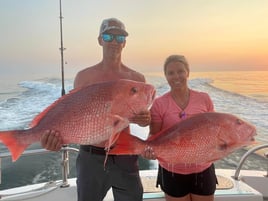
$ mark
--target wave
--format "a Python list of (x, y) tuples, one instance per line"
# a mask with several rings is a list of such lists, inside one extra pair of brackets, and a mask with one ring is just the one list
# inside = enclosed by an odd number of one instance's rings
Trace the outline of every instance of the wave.
[[(21, 129), (27, 128), (28, 125), (36, 115), (61, 96), (61, 80), (56, 78), (46, 79), (32, 81), (26, 80), (19, 83), (19, 85), (23, 90), (19, 91), (15, 96), (8, 97), (2, 102), (0, 102), (0, 130)], [(268, 104), (260, 102), (253, 98), (240, 94), (235, 93), (231, 91), (227, 91), (213, 86), (213, 80), (204, 78), (197, 78), (189, 80), (189, 87), (195, 90), (207, 92), (211, 97), (215, 105), (216, 111), (226, 112), (235, 114), (251, 122), (256, 125), (258, 134), (257, 139), (262, 142), (267, 142), (268, 128), (267, 124), (268, 114)], [(58, 179), (56, 176), (60, 169), (57, 165), (60, 159), (60, 155), (56, 153), (43, 155), (41, 160), (39, 156), (33, 157), (25, 157), (24, 160), (19, 160), (15, 163), (5, 160), (2, 167), (3, 175), (7, 176), (6, 182), (2, 184), (0, 188), (5, 188), (32, 183), (41, 182), (51, 179)], [(226, 168), (233, 168), (244, 151), (242, 149), (239, 153), (235, 153), (217, 162), (215, 167)], [(158, 77), (152, 77), (148, 79), (156, 88), (158, 96), (170, 90), (165, 77)], [(131, 125), (131, 132), (144, 139), (148, 137), (149, 127), (140, 127), (136, 125)], [(263, 167), (264, 162), (256, 163), (254, 158), (255, 164), (245, 164), (244, 167), (259, 169)], [(144, 169), (157, 169), (157, 161), (148, 161), (151, 163), (145, 165)], [(72, 89), (73, 80), (65, 80), (66, 92)], [(75, 158), (70, 166), (71, 170), (71, 176), (75, 176)], [(0, 152), (7, 151), (6, 147), (0, 144)], [(13, 178), (22, 178), (19, 183), (14, 183)], [(44, 166), (43, 161), (45, 161), (45, 164), (51, 163), (54, 165)], [(29, 166), (33, 161), (34, 165)], [(76, 155), (71, 155), (71, 157), (76, 157)]]
[[(34, 117), (61, 96), (61, 80), (56, 78), (45, 79), (30, 81), (26, 80), (19, 83), (19, 86), (24, 89), (15, 97), (9, 98), (2, 102), (0, 102), (0, 110), (1, 114), (0, 123), (0, 129), (5, 130), (21, 128), (26, 128)], [(253, 98), (240, 94), (218, 88), (213, 85), (213, 80), (205, 78), (197, 78), (189, 80), (189, 87), (195, 90), (200, 91), (207, 92), (210, 96), (214, 103), (216, 111), (230, 113), (237, 115), (257, 126), (258, 129), (261, 134), (259, 138), (263, 139), (267, 138), (268, 129), (266, 125), (268, 123), (263, 119), (267, 119), (268, 103), (263, 103)], [(164, 77), (153, 77), (149, 78), (151, 83), (156, 87), (157, 95), (161, 95), (170, 89)], [(73, 80), (65, 80), (66, 91), (72, 90)]]
[[(192, 79), (188, 82), (190, 88), (194, 90), (201, 91), (205, 92), (209, 94), (213, 102), (215, 107), (215, 111), (220, 112), (231, 113), (240, 117), (256, 126), (257, 128), (258, 135), (256, 139), (262, 142), (268, 142), (268, 137), (267, 139), (268, 134), (267, 121), (265, 121), (268, 117), (268, 102), (263, 102), (257, 99), (241, 94), (219, 88), (213, 86), (213, 80), (206, 78), (196, 78)], [(162, 84), (158, 84), (157, 90), (159, 96), (165, 93), (170, 89), (167, 83), (163, 78)]]
[[(54, 79), (43, 79), (45, 80), (33, 81), (23, 81), (19, 83), (20, 88), (21, 87), (25, 89), (14, 98), (9, 98), (4, 101), (0, 103), (1, 118), (0, 125), (0, 129), (3, 130), (18, 129), (27, 128), (32, 119), (39, 113), (56, 100), (61, 96), (61, 89), (60, 80)], [(70, 84), (67, 88), (71, 88)]]
[[(245, 98), (252, 99), (256, 101), (258, 101), (255, 99), (250, 97), (237, 93), (230, 91), (225, 90), (214, 86), (213, 83), (213, 79), (207, 78), (196, 78), (189, 80), (188, 83), (189, 88), (199, 91), (201, 91), (206, 92), (210, 94), (217, 93), (218, 95), (225, 96), (236, 96), (241, 98)], [(168, 91), (170, 88), (167, 82), (168, 81), (162, 80), (162, 83), (158, 82), (158, 86), (153, 83), (156, 87), (158, 91), (159, 94), (162, 94)]]

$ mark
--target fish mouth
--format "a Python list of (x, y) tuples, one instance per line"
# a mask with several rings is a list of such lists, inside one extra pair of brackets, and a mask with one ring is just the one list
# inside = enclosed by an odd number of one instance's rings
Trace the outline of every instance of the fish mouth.
[(251, 137), (249, 140), (250, 143), (255, 143), (256, 142), (255, 137), (257, 134), (256, 130), (253, 130), (250, 135)]
[(151, 98), (148, 102), (147, 108), (150, 108), (151, 107), (156, 96), (156, 90), (154, 89), (151, 94), (151, 97), (149, 98)]
[(149, 104), (146, 105), (147, 109), (148, 107), (149, 109), (152, 104), (156, 96), (156, 91), (154, 87), (152, 90), (151, 89), (149, 93), (151, 94), (147, 96), (147, 103)]
[(250, 140), (251, 142), (255, 142), (255, 138), (253, 136)]
[(147, 109), (149, 109), (151, 107), (156, 96), (156, 91), (154, 88), (151, 93), (151, 96), (149, 97), (150, 99), (148, 101)]
[[(150, 90), (148, 94), (150, 95), (147, 95), (146, 100), (148, 104), (146, 104), (144, 108), (141, 110), (144, 111), (148, 110), (151, 106), (156, 96), (156, 91), (154, 87), (152, 90)], [(136, 115), (140, 113), (136, 111), (135, 110), (131, 105), (127, 104), (127, 106), (130, 110), (133, 116), (134, 115)]]

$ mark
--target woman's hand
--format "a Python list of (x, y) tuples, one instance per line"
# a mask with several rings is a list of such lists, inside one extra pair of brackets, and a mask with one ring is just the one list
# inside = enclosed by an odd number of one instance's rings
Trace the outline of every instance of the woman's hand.
[(148, 146), (146, 146), (143, 153), (140, 155), (143, 157), (150, 160), (155, 160), (156, 158), (155, 154), (152, 147)]

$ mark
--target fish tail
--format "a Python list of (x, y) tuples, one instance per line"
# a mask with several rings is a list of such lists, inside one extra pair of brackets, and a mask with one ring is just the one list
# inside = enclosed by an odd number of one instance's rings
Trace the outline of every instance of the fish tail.
[(145, 145), (145, 141), (135, 136), (125, 132), (126, 131), (122, 131), (119, 136), (116, 142), (115, 141), (115, 145), (111, 150), (110, 148), (109, 154), (120, 155), (137, 155), (141, 154), (144, 149)]
[(17, 136), (18, 135), (22, 132), (18, 130), (14, 130), (12, 131), (0, 131), (0, 141), (8, 148), (11, 153), (12, 157), (12, 161), (15, 162), (20, 156), (23, 152), (29, 145), (30, 144), (25, 144), (21, 142)]

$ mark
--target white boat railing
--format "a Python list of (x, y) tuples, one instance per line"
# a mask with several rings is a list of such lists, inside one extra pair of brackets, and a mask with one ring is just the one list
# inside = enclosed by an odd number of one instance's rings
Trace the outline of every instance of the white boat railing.
[[(61, 162), (62, 168), (62, 183), (61, 187), (67, 187), (69, 186), (68, 182), (69, 168), (69, 152), (79, 152), (79, 149), (71, 147), (65, 146), (64, 145), (60, 151), (62, 152), (62, 164)], [(252, 148), (245, 153), (242, 157), (237, 167), (234, 175), (234, 179), (237, 180), (239, 179), (240, 169), (241, 171), (242, 166), (249, 155), (259, 150), (266, 148), (268, 148), (268, 144), (263, 144)], [(45, 149), (35, 149), (33, 150), (27, 150), (21, 155), (23, 156), (38, 155), (42, 154), (51, 153), (52, 152)], [(1, 183), (1, 171), (2, 169), (1, 162), (3, 158), (11, 157), (11, 154), (8, 152), (2, 152), (4, 153), (0, 153), (0, 185)], [(264, 176), (268, 177), (268, 164), (267, 167), (267, 172)], [(268, 159), (268, 152), (263, 155)]]
[[(263, 149), (268, 148), (268, 144), (263, 144), (252, 148), (245, 153), (240, 160), (237, 167), (235, 172), (234, 179), (237, 180), (239, 179), (240, 169), (241, 171), (242, 166), (247, 158), (248, 158), (249, 155), (259, 150)], [(264, 156), (268, 159), (268, 152), (266, 152), (265, 154), (264, 152)], [(263, 176), (268, 177), (268, 164), (267, 167), (267, 171), (266, 175)]]
[(69, 151), (77, 152), (78, 154), (79, 150), (80, 149), (69, 147), (65, 145), (66, 146), (63, 146), (61, 150), (62, 152), (62, 183), (61, 187), (69, 187), (68, 179), (69, 171)]
[[(79, 152), (79, 149), (71, 147), (65, 146), (63, 146), (60, 151), (61, 153), (62, 151), (62, 164), (61, 162), (62, 168), (62, 182), (61, 187), (67, 187), (69, 186), (68, 182), (69, 168), (69, 152)], [(52, 152), (45, 149), (35, 149), (33, 150), (27, 150), (21, 155), (23, 156), (38, 155), (43, 154), (50, 153)], [(3, 158), (7, 158), (11, 157), (11, 154), (8, 152), (2, 152), (4, 153), (0, 153), (0, 185), (1, 183), (1, 178), (2, 168), (1, 162)]]

